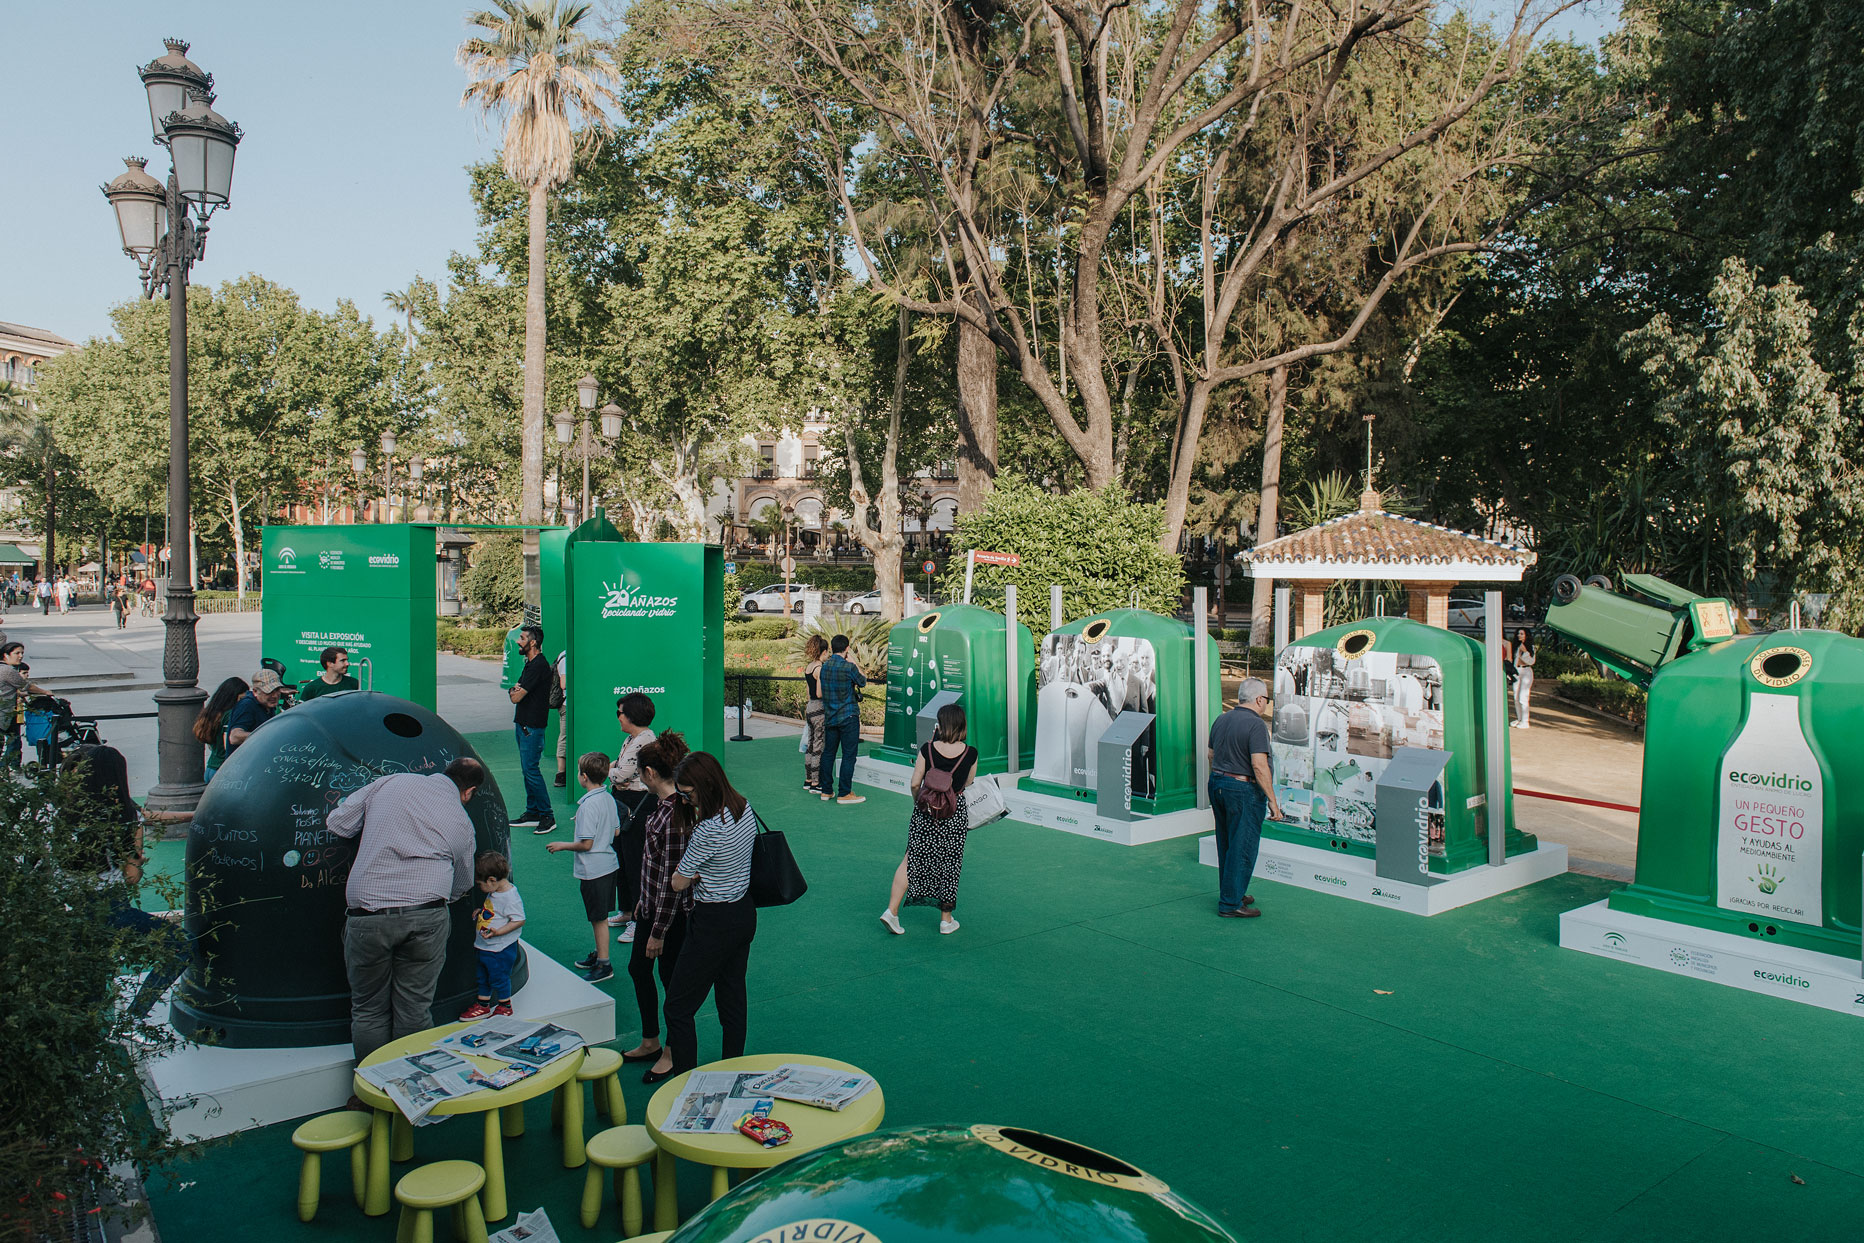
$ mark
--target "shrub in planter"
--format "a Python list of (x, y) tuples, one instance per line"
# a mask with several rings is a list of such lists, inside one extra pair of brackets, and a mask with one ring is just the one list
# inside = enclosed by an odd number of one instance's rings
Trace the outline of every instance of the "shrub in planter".
[(836, 635), (846, 635), (850, 641), (846, 657), (871, 680), (884, 680), (887, 668), (888, 646), (888, 633), (893, 624), (883, 617), (840, 614), (824, 614), (789, 641), (788, 648), (793, 663), (799, 668), (804, 664), (804, 646), (809, 636), (818, 634), (831, 643)]
[(727, 642), (738, 640), (771, 640), (784, 639), (793, 634), (797, 623), (786, 619), (770, 618), (747, 620), (729, 620), (725, 623), (724, 636)]
[(1646, 719), (1646, 693), (1634, 684), (1618, 678), (1591, 674), (1571, 674), (1558, 677), (1557, 688), (1559, 696), (1641, 725)]

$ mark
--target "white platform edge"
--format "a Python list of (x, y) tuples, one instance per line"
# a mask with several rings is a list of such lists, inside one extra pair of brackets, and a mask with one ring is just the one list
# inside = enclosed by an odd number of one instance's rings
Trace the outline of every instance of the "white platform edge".
[[(354, 1061), (350, 1044), (280, 1049), (230, 1049), (189, 1043), (151, 1061), (145, 1069), (145, 1090), (154, 1100), (177, 1106), (167, 1119), (171, 1136), (185, 1142), (218, 1137), (339, 1108), (351, 1091)], [(588, 1044), (604, 1044), (616, 1038), (614, 1000), (578, 974), (527, 946), (531, 977), (512, 1000), (516, 1018), (554, 1022), (581, 1033)], [(167, 1013), (164, 999), (156, 1013)]]
[(1560, 915), (1560, 945), (1564, 948), (1844, 1013), (1864, 1016), (1864, 976), (1858, 960), (1612, 910), (1605, 899)]
[[(1009, 819), (1123, 845), (1139, 845), (1211, 831), (1213, 823), (1210, 810), (1189, 809), (1157, 816), (1139, 816), (1130, 821), (1100, 817), (1090, 803), (1015, 788), (1016, 775), (981, 776), (979, 780), (996, 780), (1003, 793)], [(903, 795), (908, 794), (912, 767), (864, 755), (856, 761), (855, 781)]]
[[(1256, 877), (1424, 916), (1435, 915), (1563, 874), (1567, 869), (1567, 847), (1542, 840), (1535, 851), (1512, 856), (1500, 868), (1485, 864), (1453, 875), (1435, 885), (1424, 886), (1377, 877), (1373, 859), (1263, 837), (1255, 872)], [(1199, 863), (1217, 867), (1215, 834), (1199, 840)]]

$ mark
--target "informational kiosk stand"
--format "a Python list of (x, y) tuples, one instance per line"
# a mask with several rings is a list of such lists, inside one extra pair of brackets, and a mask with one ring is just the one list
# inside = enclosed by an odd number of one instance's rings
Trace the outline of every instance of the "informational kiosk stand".
[(286, 681), (297, 684), (320, 674), (319, 652), (337, 645), (349, 650), (353, 673), (366, 689), (406, 698), (433, 710), (436, 697), (436, 551), (433, 525), (382, 524), (378, 525), (269, 526), (262, 529), (263, 566), (262, 653), (287, 665)]
[(717, 545), (624, 542), (601, 512), (569, 534), (566, 552), (565, 594), (568, 623), (570, 759), (593, 750), (615, 756), (623, 740), (616, 716), (616, 699), (630, 692), (643, 692), (655, 702), (655, 732), (680, 731), (692, 749), (718, 753), (724, 742), (723, 613), (723, 552)]

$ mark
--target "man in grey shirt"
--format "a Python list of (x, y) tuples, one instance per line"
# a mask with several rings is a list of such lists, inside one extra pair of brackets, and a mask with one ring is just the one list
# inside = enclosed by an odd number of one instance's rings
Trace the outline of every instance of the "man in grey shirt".
[(1231, 918), (1256, 918), (1261, 914), (1247, 890), (1256, 862), (1265, 815), (1277, 820), (1282, 818), (1273, 785), (1269, 734), (1264, 717), (1270, 709), (1268, 687), (1258, 678), (1246, 678), (1239, 687), (1236, 706), (1213, 722), (1209, 737), (1210, 776), (1207, 789), (1215, 820), (1219, 873), (1218, 915)]
[(345, 958), (352, 995), (352, 1040), (358, 1061), (388, 1042), (430, 1027), (435, 988), (444, 965), (451, 921), (448, 903), (474, 888), (475, 829), (464, 809), (486, 777), (478, 760), (464, 757), (450, 763), (443, 774), (394, 774), (378, 779), (344, 799), (327, 817), (327, 827), (340, 838), (361, 836), (346, 886)]
[(0, 734), (4, 734), (4, 746), (0, 750), (0, 764), (16, 767), (21, 763), (22, 739), (17, 710), (19, 702), (35, 694), (45, 694), (44, 689), (30, 682), (25, 671), (24, 661), (25, 651), (23, 644), (16, 641), (4, 641), (4, 634), (0, 631)]

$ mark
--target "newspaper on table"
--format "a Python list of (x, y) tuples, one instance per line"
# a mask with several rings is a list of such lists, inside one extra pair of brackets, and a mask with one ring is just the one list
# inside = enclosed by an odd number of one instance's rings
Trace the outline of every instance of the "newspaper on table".
[(579, 1033), (552, 1023), (503, 1017), (476, 1023), (435, 1040), (433, 1048), (451, 1053), (482, 1057), (535, 1070), (584, 1046), (584, 1041)]
[(357, 1073), (365, 1080), (382, 1090), (412, 1124), (425, 1125), (443, 1120), (430, 1116), (435, 1108), (446, 1101), (484, 1090), (483, 1085), (470, 1081), (475, 1068), (472, 1064), (444, 1050), (427, 1050), (367, 1067), (359, 1067)]
[(528, 1213), (521, 1213), (513, 1225), (490, 1236), (488, 1243), (560, 1243), (559, 1237), (555, 1231), (544, 1209), (540, 1207)]
[(756, 1072), (693, 1071), (681, 1093), (675, 1100), (660, 1130), (670, 1133), (697, 1134), (729, 1134), (735, 1132), (739, 1118), (761, 1106), (773, 1103), (769, 1094), (761, 1094), (749, 1089), (749, 1082), (762, 1076)]
[(784, 1063), (774, 1070), (757, 1075), (746, 1086), (750, 1091), (838, 1112), (876, 1087), (876, 1080), (864, 1074), (804, 1064)]
[(436, 1039), (432, 1048), (459, 1055), (491, 1056), (491, 1051), (501, 1045), (521, 1038), (539, 1025), (535, 1021), (504, 1017), (474, 1023), (462, 1029)]

